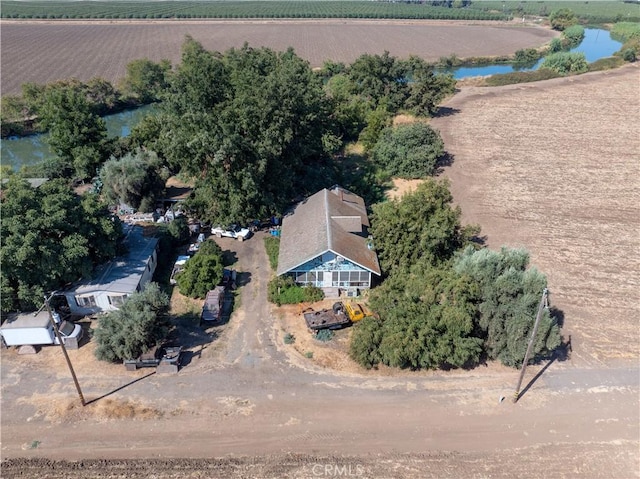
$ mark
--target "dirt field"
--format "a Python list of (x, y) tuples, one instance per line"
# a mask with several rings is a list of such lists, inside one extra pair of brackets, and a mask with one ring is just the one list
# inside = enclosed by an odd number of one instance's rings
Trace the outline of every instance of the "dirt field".
[(454, 198), (461, 205), (465, 222), (480, 224), (491, 247), (524, 246), (532, 253), (532, 263), (548, 275), (552, 303), (565, 313), (564, 334), (571, 337), (575, 359), (590, 364), (602, 364), (621, 359), (639, 360), (640, 348), (638, 321), (640, 314), (640, 256), (637, 251), (640, 234), (640, 138), (638, 134), (638, 113), (640, 109), (640, 70), (636, 64), (618, 70), (499, 88), (465, 88), (445, 104), (450, 114), (433, 120), (433, 125), (442, 132), (447, 150), (454, 156), (453, 165), (444, 172), (451, 179)]
[(552, 31), (537, 27), (486, 22), (480, 25), (447, 22), (327, 20), (303, 21), (165, 21), (133, 22), (123, 21), (21, 22), (2, 20), (0, 38), (2, 45), (1, 72), (1, 95), (20, 93), (20, 85), (25, 82), (45, 83), (71, 77), (87, 80), (100, 76), (114, 83), (125, 75), (125, 67), (132, 59), (147, 58), (156, 61), (167, 58), (175, 65), (180, 62), (180, 48), (187, 34), (203, 44), (206, 49), (224, 51), (232, 47), (241, 47), (246, 40), (251, 46), (265, 46), (277, 50), (285, 50), (291, 46), (314, 66), (320, 66), (328, 59), (349, 63), (364, 53), (382, 53), (386, 50), (398, 57), (417, 55), (431, 61), (454, 53), (461, 57), (511, 54), (520, 48), (537, 47), (547, 42), (555, 35)]

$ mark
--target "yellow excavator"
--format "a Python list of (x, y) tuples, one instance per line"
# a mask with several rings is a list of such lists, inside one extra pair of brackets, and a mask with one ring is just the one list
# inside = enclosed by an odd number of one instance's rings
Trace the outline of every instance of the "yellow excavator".
[(361, 320), (366, 317), (373, 316), (373, 313), (367, 308), (355, 302), (346, 302), (344, 305), (345, 311), (347, 315), (352, 322), (356, 322)]

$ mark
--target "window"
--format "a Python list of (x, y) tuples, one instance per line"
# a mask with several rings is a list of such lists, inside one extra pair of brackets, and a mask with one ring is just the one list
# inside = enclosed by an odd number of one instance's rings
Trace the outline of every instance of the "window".
[(92, 294), (87, 296), (77, 296), (75, 297), (77, 305), (81, 307), (96, 307), (96, 303), (95, 298)]
[(128, 296), (127, 294), (122, 294), (120, 295), (109, 295), (108, 298), (109, 304), (110, 304), (116, 307), (119, 307), (123, 305), (125, 301)]

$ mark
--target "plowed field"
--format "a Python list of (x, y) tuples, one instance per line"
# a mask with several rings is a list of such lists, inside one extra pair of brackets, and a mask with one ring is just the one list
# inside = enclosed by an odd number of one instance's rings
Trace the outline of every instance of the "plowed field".
[(101, 77), (114, 82), (124, 76), (126, 65), (133, 60), (145, 57), (155, 61), (168, 58), (174, 65), (180, 61), (180, 49), (186, 35), (190, 35), (209, 50), (224, 51), (233, 47), (241, 47), (246, 42), (255, 47), (264, 46), (277, 50), (285, 50), (290, 46), (313, 66), (321, 66), (326, 59), (350, 63), (363, 53), (381, 54), (386, 50), (395, 56), (406, 57), (413, 54), (431, 61), (454, 53), (461, 57), (510, 54), (521, 48), (539, 46), (549, 41), (555, 34), (543, 28), (490, 23), (480, 25), (419, 21), (356, 21), (352, 20), (312, 21), (211, 21), (125, 22), (20, 22), (2, 21), (0, 34), (2, 43), (1, 74), (2, 95), (20, 93), (20, 85), (25, 82), (45, 83), (71, 77), (88, 80), (94, 77)]
[(637, 359), (640, 355), (638, 320), (640, 316), (640, 256), (637, 251), (640, 228), (640, 138), (638, 134), (638, 113), (640, 109), (640, 71), (635, 64), (618, 70), (499, 88), (465, 88), (446, 104), (450, 115), (435, 119), (433, 123), (442, 132), (447, 150), (454, 156), (453, 166), (445, 172), (451, 179), (454, 198), (461, 205), (465, 220), (481, 225), (491, 247), (498, 248), (502, 245), (527, 247), (532, 255), (532, 262), (548, 275), (552, 302), (564, 312), (564, 334), (571, 337), (575, 360), (581, 359), (591, 364), (601, 364), (622, 359)]

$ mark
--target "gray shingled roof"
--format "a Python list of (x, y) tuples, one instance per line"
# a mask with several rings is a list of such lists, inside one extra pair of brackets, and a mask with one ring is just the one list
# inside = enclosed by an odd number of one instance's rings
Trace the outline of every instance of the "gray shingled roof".
[(365, 204), (362, 198), (340, 187), (334, 187), (330, 190), (324, 189), (304, 200), (295, 207), (292, 213), (283, 218), (279, 254), (277, 275), (281, 275), (329, 251), (341, 256), (380, 276), (380, 269), (376, 253), (367, 247), (367, 239), (362, 235), (363, 227), (369, 227)]

